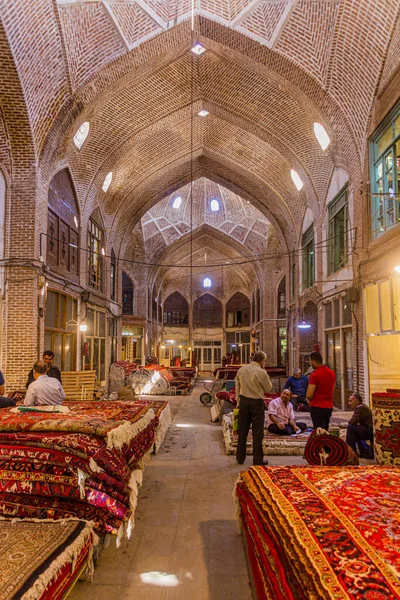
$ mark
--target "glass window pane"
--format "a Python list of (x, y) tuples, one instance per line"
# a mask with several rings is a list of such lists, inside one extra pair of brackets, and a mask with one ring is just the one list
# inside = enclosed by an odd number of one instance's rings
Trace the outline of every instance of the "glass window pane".
[(348, 305), (343, 301), (342, 321), (342, 325), (347, 325), (352, 323), (352, 314), (349, 303)]
[(342, 378), (340, 358), (341, 350), (340, 340), (340, 336), (339, 332), (335, 333), (334, 340), (334, 345), (335, 343), (334, 350), (335, 357), (334, 362), (335, 362), (334, 369), (334, 370), (336, 374), (336, 386), (340, 388), (341, 382), (341, 378)]
[(105, 313), (99, 313), (99, 336), (101, 337), (105, 337)]
[(330, 302), (325, 305), (325, 328), (331, 328), (332, 326), (332, 302)]
[(329, 333), (326, 338), (327, 342), (327, 364), (332, 370), (334, 367), (334, 335), (333, 333)]
[(100, 342), (99, 338), (94, 338), (93, 341), (93, 356), (92, 369), (96, 371), (96, 378), (100, 380), (99, 374), (100, 376), (99, 351)]
[(339, 299), (335, 299), (333, 302), (333, 326), (335, 327), (340, 326), (340, 308)]
[(86, 319), (87, 329), (86, 335), (91, 335), (92, 337), (95, 333), (94, 324), (94, 316), (95, 318), (94, 311), (91, 309), (87, 309), (86, 315)]
[(54, 343), (53, 351), (55, 356), (54, 357), (54, 364), (57, 365), (62, 365), (62, 338), (63, 338), (62, 334), (55, 333), (53, 337)]
[(378, 298), (378, 285), (374, 284), (365, 288), (366, 300), (366, 333), (380, 333), (379, 303)]
[(345, 386), (347, 390), (353, 391), (353, 372), (352, 349), (352, 331), (347, 331), (344, 333), (345, 339), (345, 355), (346, 371), (346, 375)]
[(69, 371), (74, 370), (73, 365), (73, 335), (64, 335), (64, 354), (63, 371)]
[(100, 380), (103, 381), (105, 380), (105, 339), (101, 339), (100, 342)]
[(395, 123), (395, 136), (396, 138), (399, 134), (400, 136), (400, 115), (396, 118)]
[(54, 328), (58, 326), (57, 321), (57, 310), (58, 294), (54, 292), (50, 291), (47, 293), (45, 323), (45, 326), (50, 327), (54, 327)]
[(379, 139), (377, 144), (378, 152), (378, 156), (382, 154), (382, 153), (390, 144), (393, 138), (392, 126), (392, 122)]
[(388, 331), (392, 330), (391, 300), (390, 291), (390, 281), (386, 281), (379, 284), (380, 300), (380, 307), (381, 329), (383, 331)]
[(45, 332), (44, 337), (44, 348), (47, 349), (53, 350), (52, 334), (49, 332)]

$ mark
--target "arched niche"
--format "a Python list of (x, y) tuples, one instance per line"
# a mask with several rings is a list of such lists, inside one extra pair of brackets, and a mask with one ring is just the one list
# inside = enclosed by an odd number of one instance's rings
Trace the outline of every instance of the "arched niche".
[(133, 283), (130, 277), (122, 270), (122, 315), (134, 315), (134, 288)]
[(228, 301), (226, 305), (226, 327), (246, 326), (250, 326), (250, 302), (247, 296), (240, 292), (236, 292)]
[(205, 294), (195, 300), (193, 312), (193, 323), (194, 327), (222, 327), (222, 305), (220, 301), (210, 294)]
[(286, 314), (286, 277), (283, 277), (280, 282), (278, 286), (277, 295), (277, 318), (285, 318)]
[(80, 222), (80, 215), (74, 186), (68, 167), (57, 172), (52, 179), (49, 186), (48, 199), (47, 248), (46, 262), (50, 269), (70, 279), (78, 281), (79, 270)]
[(164, 302), (164, 324), (173, 325), (188, 325), (188, 315), (189, 313), (188, 304), (185, 298), (178, 292), (174, 292), (168, 296)]

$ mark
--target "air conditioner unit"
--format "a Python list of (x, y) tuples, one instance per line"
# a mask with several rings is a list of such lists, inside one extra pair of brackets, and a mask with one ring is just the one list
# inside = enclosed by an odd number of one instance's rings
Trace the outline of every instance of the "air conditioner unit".
[(346, 292), (344, 300), (345, 300), (345, 303), (356, 303), (359, 301), (360, 297), (360, 291), (358, 287), (353, 286), (347, 289)]

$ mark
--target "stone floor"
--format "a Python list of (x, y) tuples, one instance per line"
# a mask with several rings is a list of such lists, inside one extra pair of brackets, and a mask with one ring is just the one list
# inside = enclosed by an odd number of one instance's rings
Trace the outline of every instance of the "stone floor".
[[(204, 385), (199, 381), (190, 396), (169, 397), (173, 420), (160, 451), (146, 467), (136, 513), (136, 524), (130, 541), (125, 541), (117, 550), (113, 538), (108, 548), (101, 553), (92, 583), (77, 582), (68, 600), (252, 600), (241, 537), (238, 533), (232, 494), (236, 478), (241, 468), (233, 457), (224, 454), (221, 426), (210, 422), (210, 411), (198, 401)], [(305, 464), (302, 456), (284, 457), (269, 457), (269, 464)], [(252, 457), (247, 457), (245, 466), (252, 464)]]

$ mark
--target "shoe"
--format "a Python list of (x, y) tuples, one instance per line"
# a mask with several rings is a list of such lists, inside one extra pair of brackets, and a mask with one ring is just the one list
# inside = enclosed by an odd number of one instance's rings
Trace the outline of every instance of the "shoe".
[(236, 460), (237, 464), (242, 465), (244, 464), (244, 461), (240, 461)]
[(258, 465), (252, 465), (254, 466), (267, 466), (268, 464), (268, 460), (264, 459), (263, 463), (261, 463), (260, 465), (256, 464)]

